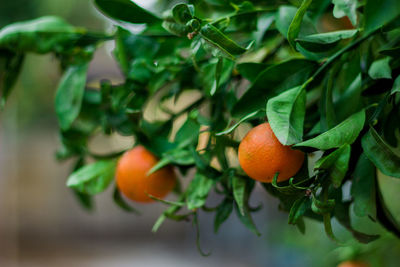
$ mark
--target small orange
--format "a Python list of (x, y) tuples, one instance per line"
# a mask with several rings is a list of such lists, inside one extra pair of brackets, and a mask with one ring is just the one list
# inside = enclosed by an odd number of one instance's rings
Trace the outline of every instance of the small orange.
[(250, 130), (240, 143), (238, 153), (239, 161), (240, 165), (249, 177), (262, 182), (270, 183), (277, 172), (279, 172), (278, 181), (283, 181), (289, 179), (298, 172), (302, 165), (304, 160), (304, 153), (298, 150), (294, 150), (289, 146), (282, 145), (276, 137), (271, 128), (269, 123), (263, 123)]
[(368, 267), (370, 266), (366, 263), (359, 261), (346, 261), (341, 263), (336, 267)]
[(167, 166), (149, 175), (148, 174), (149, 171), (159, 160), (150, 152), (142, 146), (137, 146), (132, 149), (124, 153), (118, 162), (116, 170), (116, 180), (119, 190), (128, 198), (134, 201), (141, 202), (152, 202), (153, 200), (148, 195), (154, 196), (158, 198), (164, 198), (174, 187), (176, 183), (176, 176), (171, 166)]

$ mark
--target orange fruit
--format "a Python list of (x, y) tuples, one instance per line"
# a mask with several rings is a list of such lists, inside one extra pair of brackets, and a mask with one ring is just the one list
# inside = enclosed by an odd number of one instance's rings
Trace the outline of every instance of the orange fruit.
[(148, 174), (149, 170), (155, 165), (157, 164), (158, 160), (152, 153), (142, 146), (137, 146), (132, 149), (124, 153), (118, 162), (116, 170), (116, 180), (119, 190), (128, 198), (133, 201), (142, 202), (152, 202), (153, 200), (148, 195), (154, 196), (158, 198), (164, 198), (174, 187), (176, 183), (176, 176), (171, 166), (167, 166), (149, 175)]
[(279, 171), (278, 182), (286, 180), (294, 176), (298, 172), (302, 165), (304, 160), (304, 153), (298, 150), (294, 150), (289, 146), (282, 145), (276, 137), (271, 128), (269, 123), (263, 123), (250, 130), (240, 143), (238, 152), (239, 162), (242, 168), (248, 176), (258, 181), (270, 183), (277, 172)]
[(336, 267), (368, 267), (370, 266), (366, 263), (359, 261), (346, 261), (341, 263)]

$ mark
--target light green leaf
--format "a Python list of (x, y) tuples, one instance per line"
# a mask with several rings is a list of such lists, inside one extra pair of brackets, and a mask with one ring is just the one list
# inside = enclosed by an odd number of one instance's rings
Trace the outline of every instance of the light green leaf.
[(372, 63), (368, 71), (369, 76), (373, 79), (378, 79), (385, 78), (390, 79), (392, 78), (391, 73), (391, 69), (389, 64), (390, 58), (391, 57), (387, 57), (375, 61)]
[(297, 144), (293, 147), (311, 147), (323, 150), (326, 150), (340, 147), (345, 144), (352, 144), (356, 139), (364, 126), (365, 120), (365, 110), (361, 110), (348, 118), (338, 125), (331, 129), (313, 138)]
[(103, 192), (108, 186), (114, 178), (114, 176), (116, 165), (116, 160), (102, 160), (89, 165), (84, 166), (71, 174), (68, 179), (66, 185), (79, 191), (86, 194), (93, 195)]
[(266, 112), (269, 122), (274, 133), (281, 143), (285, 145), (291, 145), (302, 141), (306, 99), (306, 94), (305, 90), (301, 85), (288, 90), (268, 100), (266, 108)]
[(203, 175), (197, 172), (194, 178), (189, 185), (186, 192), (187, 196), (187, 207), (190, 211), (191, 210), (199, 208), (205, 204), (208, 195), (210, 191), (215, 183), (215, 180), (210, 179)]
[(331, 0), (334, 5), (333, 13), (334, 17), (339, 18), (346, 16), (348, 17), (353, 25), (357, 25), (357, 15), (356, 11), (357, 7), (357, 0)]
[(69, 67), (64, 74), (61, 80), (58, 88), (56, 93), (55, 102), (55, 108), (61, 129), (65, 130), (69, 129), (74, 121), (78, 116), (80, 112), (85, 88), (87, 71), (88, 69), (88, 63), (82, 63), (84, 64), (73, 65)]

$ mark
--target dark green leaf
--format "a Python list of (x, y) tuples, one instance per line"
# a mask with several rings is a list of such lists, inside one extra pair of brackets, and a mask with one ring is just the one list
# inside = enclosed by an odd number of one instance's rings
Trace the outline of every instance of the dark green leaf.
[(376, 218), (376, 196), (375, 173), (375, 168), (372, 162), (368, 159), (364, 153), (360, 157), (355, 168), (355, 170), (352, 176), (352, 181), (351, 194), (354, 200), (354, 214), (360, 217), (368, 216), (372, 218)]
[(38, 53), (59, 52), (63, 51), (63, 47), (69, 43), (78, 39), (80, 35), (84, 33), (81, 29), (77, 29), (60, 18), (55, 16), (46, 16), (33, 20), (11, 24), (3, 28), (0, 32), (0, 48), (5, 48), (13, 51), (22, 52), (34, 52)]
[(365, 154), (374, 164), (381, 172), (389, 176), (400, 178), (400, 156), (396, 154), (392, 148), (388, 145), (376, 131), (373, 127), (370, 127), (369, 131), (363, 136), (362, 141), (362, 146)]
[(69, 67), (64, 74), (61, 80), (58, 88), (56, 93), (55, 102), (55, 108), (61, 129), (65, 130), (69, 129), (74, 121), (78, 116), (80, 112), (85, 88), (87, 71), (88, 69), (88, 63), (83, 64), (75, 65)]
[(321, 134), (314, 138), (305, 141), (298, 144), (294, 145), (294, 147), (311, 147), (323, 150), (340, 147), (345, 144), (352, 144), (356, 139), (364, 126), (365, 120), (365, 110), (360, 110), (362, 111), (357, 112), (335, 127)]
[(308, 8), (312, 1), (313, 0), (303, 0), (302, 4), (301, 5), (297, 11), (291, 23), (290, 24), (287, 35), (287, 38), (289, 42), (293, 49), (296, 49), (295, 40), (298, 36), (300, 32), (300, 28), (302, 23), (303, 18)]
[(197, 121), (189, 116), (188, 117), (186, 121), (177, 132), (175, 138), (175, 142), (179, 145), (177, 146), (182, 148), (190, 144), (195, 144), (197, 141), (199, 136), (200, 126)]
[(303, 86), (298, 86), (282, 93), (275, 97), (269, 99), (266, 108), (266, 114), (271, 127), (278, 140), (284, 145), (291, 145), (302, 141), (303, 133), (303, 128), (306, 104), (306, 93)]
[(158, 163), (152, 167), (148, 174), (151, 174), (159, 170), (168, 165), (172, 164), (183, 165), (185, 166), (194, 164), (195, 162), (191, 151), (179, 148), (177, 149), (170, 150), (163, 154), (162, 157)]
[(175, 20), (177, 22), (181, 24), (185, 24), (191, 20), (192, 18), (193, 20), (194, 11), (194, 7), (191, 5), (189, 6), (185, 4), (178, 4), (174, 6), (172, 10), (173, 17)]
[(121, 195), (120, 192), (116, 186), (113, 193), (113, 199), (114, 203), (118, 206), (123, 210), (127, 212), (131, 212), (136, 214), (140, 214), (140, 212), (132, 207), (127, 203), (125, 201)]
[(232, 199), (229, 198), (225, 198), (223, 202), (217, 207), (214, 223), (214, 232), (217, 233), (219, 229), (223, 222), (225, 222), (229, 217), (232, 212), (233, 208), (233, 203)]
[[(5, 105), (6, 101), (12, 90), (16, 82), (20, 72), (24, 59), (24, 54), (16, 54), (6, 51), (7, 54), (3, 60), (5, 60), (4, 70), (0, 69), (0, 97), (1, 95), (0, 102), (0, 109)], [(0, 54), (0, 61), (2, 58)]]
[(369, 33), (381, 27), (388, 22), (392, 21), (396, 17), (400, 15), (400, 1), (396, 0), (367, 0), (364, 11), (365, 21), (365, 33)]
[(340, 186), (347, 172), (349, 165), (350, 156), (351, 148), (349, 144), (345, 144), (327, 156), (323, 157), (316, 162), (314, 168), (317, 169), (323, 169), (329, 172), (329, 176), (331, 180), (333, 185), (337, 188)]
[(311, 201), (309, 197), (304, 196), (304, 197), (297, 199), (293, 204), (293, 205), (290, 210), (289, 215), (289, 224), (297, 224), (299, 221), (303, 216), (308, 209), (310, 209), (311, 205)]
[(113, 180), (116, 166), (116, 160), (102, 160), (89, 165), (83, 167), (72, 173), (69, 177), (67, 181), (67, 186), (74, 189), (86, 194), (93, 195), (103, 192)]
[(194, 178), (189, 185), (186, 192), (187, 196), (187, 206), (189, 210), (197, 209), (205, 204), (208, 195), (210, 191), (215, 183), (215, 180), (209, 178), (197, 172)]
[(400, 74), (395, 80), (393, 86), (391, 90), (391, 93), (392, 95), (400, 92)]
[(226, 54), (232, 58), (236, 55), (240, 55), (246, 52), (246, 49), (240, 46), (232, 40), (211, 24), (207, 24), (201, 28), (200, 33), (203, 38), (212, 45), (217, 47), (221, 50)]
[(260, 73), (269, 67), (269, 65), (263, 63), (259, 63), (247, 62), (246, 63), (242, 63), (237, 65), (237, 69), (240, 74), (247, 79), (253, 83)]
[(95, 4), (99, 9), (102, 12), (106, 15), (114, 19), (132, 23), (155, 23), (160, 22), (160, 19), (153, 14), (137, 5), (133, 1), (129, 0), (94, 0)]
[(247, 228), (258, 236), (262, 235), (261, 234), (256, 227), (256, 226), (252, 218), (250, 213), (247, 210), (244, 216), (240, 211), (238, 206), (236, 204), (235, 206), (235, 210), (237, 215), (240, 220)]
[[(316, 67), (316, 63), (312, 61), (303, 59), (292, 59), (279, 64), (274, 65), (268, 68), (259, 74), (257, 78), (251, 86), (239, 100), (235, 105), (233, 109), (235, 117), (242, 117), (259, 109), (264, 108), (268, 100), (268, 99), (281, 93), (290, 88), (303, 84), (309, 77)], [(284, 73), (284, 78), (281, 77), (282, 73)]]

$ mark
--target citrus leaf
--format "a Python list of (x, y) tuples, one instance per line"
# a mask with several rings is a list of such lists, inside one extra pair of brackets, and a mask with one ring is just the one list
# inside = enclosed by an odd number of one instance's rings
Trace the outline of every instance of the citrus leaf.
[(228, 128), (228, 129), (221, 132), (216, 133), (215, 135), (218, 136), (224, 135), (228, 134), (232, 132), (242, 123), (246, 121), (251, 119), (260, 117), (264, 115), (264, 112), (261, 110), (257, 110), (257, 111), (250, 113), (243, 117), (236, 123), (232, 126)]
[(365, 34), (372, 32), (377, 29), (394, 19), (400, 14), (400, 2), (397, 0), (382, 0), (378, 1), (374, 0), (367, 0), (365, 6), (364, 10), (365, 22)]
[(352, 144), (356, 139), (364, 126), (365, 120), (365, 110), (362, 110), (352, 115), (341, 123), (333, 128), (313, 138), (300, 143), (294, 145), (294, 147), (310, 147), (319, 149), (323, 150), (327, 150), (333, 148), (338, 148), (345, 144)]
[(395, 80), (393, 86), (391, 90), (391, 95), (393, 95), (400, 92), (400, 74)]
[(233, 202), (231, 198), (225, 198), (218, 207), (216, 211), (215, 219), (214, 220), (214, 232), (217, 233), (219, 229), (223, 222), (225, 222), (229, 217), (233, 210)]
[(376, 218), (376, 195), (375, 172), (375, 167), (371, 161), (367, 157), (364, 152), (360, 157), (357, 163), (353, 174), (352, 175), (352, 181), (351, 194), (353, 198), (354, 206), (354, 214), (360, 217), (368, 216), (372, 218)]
[(357, 7), (357, 0), (331, 0), (334, 5), (333, 13), (334, 17), (339, 18), (346, 16), (348, 17), (353, 25), (357, 25), (357, 15), (356, 11)]
[(189, 210), (197, 209), (205, 204), (208, 195), (210, 191), (215, 183), (215, 180), (207, 178), (207, 177), (197, 172), (194, 178), (189, 185), (186, 192), (187, 196), (187, 206)]
[[(303, 84), (307, 80), (309, 76), (316, 68), (316, 63), (312, 61), (304, 59), (293, 59), (269, 67), (259, 74), (250, 87), (238, 101), (233, 108), (233, 117), (241, 117), (246, 115), (259, 109), (265, 108), (268, 99), (281, 93), (290, 88)], [(282, 73), (286, 74), (282, 80)]]
[(103, 192), (113, 180), (116, 166), (116, 160), (102, 160), (89, 165), (84, 166), (71, 174), (68, 179), (66, 185), (71, 188), (78, 190), (78, 191), (86, 194), (93, 195)]
[(240, 177), (234, 176), (232, 180), (233, 194), (238, 207), (240, 212), (243, 216), (245, 215), (245, 211), (247, 203), (245, 203), (246, 199), (246, 191), (247, 183), (245, 179)]
[(18, 52), (33, 52), (41, 54), (51, 52), (59, 52), (63, 51), (63, 47), (69, 43), (78, 39), (85, 31), (79, 30), (58, 17), (54, 16), (45, 16), (33, 20), (14, 23), (3, 28), (0, 32), (0, 48), (4, 48)]
[(201, 28), (200, 33), (203, 38), (208, 42), (214, 46), (218, 47), (221, 50), (226, 54), (232, 58), (236, 55), (240, 55), (246, 52), (247, 50), (236, 43), (224, 34), (214, 26), (210, 24), (207, 24)]
[(175, 21), (181, 24), (185, 24), (191, 20), (192, 18), (193, 20), (194, 13), (194, 9), (193, 5), (179, 4), (178, 4), (174, 6), (172, 10), (172, 14)]
[(137, 214), (142, 214), (137, 210), (135, 209), (127, 203), (126, 202), (121, 195), (120, 192), (116, 186), (114, 189), (113, 196), (113, 200), (116, 205), (126, 212), (129, 212)]
[(291, 145), (302, 141), (303, 133), (303, 128), (306, 104), (306, 94), (305, 89), (301, 86), (297, 86), (282, 93), (275, 97), (269, 99), (266, 108), (266, 114), (269, 122), (274, 133), (282, 145)]
[(300, 32), (300, 29), (303, 18), (308, 8), (312, 1), (313, 0), (303, 0), (301, 5), (297, 11), (289, 27), (287, 35), (287, 40), (288, 38), (289, 43), (292, 47), (292, 48), (296, 50), (295, 40), (298, 36)]
[(303, 47), (309, 51), (316, 52), (328, 51), (337, 45), (341, 40), (350, 38), (354, 36), (359, 31), (355, 29), (356, 30), (345, 30), (314, 34), (300, 37), (295, 40)]
[(82, 63), (84, 64), (73, 65), (69, 67), (64, 74), (61, 80), (56, 93), (55, 100), (55, 108), (61, 129), (65, 130), (69, 129), (74, 121), (78, 116), (80, 112), (86, 83), (86, 77), (88, 69), (88, 63)]
[(382, 138), (376, 131), (373, 127), (370, 127), (369, 131), (363, 136), (362, 141), (362, 147), (364, 152), (371, 162), (383, 173), (389, 176), (400, 178), (400, 158), (386, 142)]
[(297, 224), (299, 221), (303, 216), (307, 210), (311, 208), (311, 201), (309, 197), (304, 196), (304, 197), (297, 199), (293, 204), (290, 210), (289, 214), (289, 218), (288, 223), (291, 224)]
[(100, 11), (111, 18), (127, 22), (136, 24), (141, 23), (156, 23), (162, 21), (158, 17), (148, 11), (137, 5), (134, 1), (128, 0), (93, 0)]
[(24, 54), (18, 54), (8, 51), (4, 51), (5, 54), (4, 59), (0, 54), (0, 61), (5, 60), (4, 69), (0, 69), (1, 74), (0, 77), (0, 91), (1, 95), (0, 102), (0, 108), (4, 107), (5, 103), (13, 88), (17, 80), (22, 67), (23, 62), (25, 57)]
[(391, 73), (391, 69), (389, 65), (390, 57), (385, 57), (387, 58), (380, 59), (373, 62), (370, 67), (368, 71), (369, 76), (373, 79), (381, 79), (383, 78), (390, 79), (392, 78)]
[(347, 172), (349, 165), (350, 156), (351, 148), (349, 144), (345, 144), (327, 156), (323, 157), (316, 162), (314, 168), (317, 169), (323, 169), (329, 171), (329, 176), (331, 180), (333, 185), (337, 188), (340, 186)]

